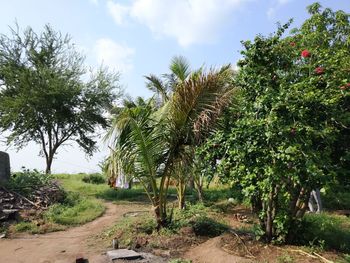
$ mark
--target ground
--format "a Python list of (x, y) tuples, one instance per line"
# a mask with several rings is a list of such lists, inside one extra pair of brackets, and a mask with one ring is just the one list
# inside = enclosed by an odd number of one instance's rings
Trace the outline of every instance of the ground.
[(18, 234), (10, 239), (0, 239), (0, 256), (1, 262), (5, 262), (18, 263), (22, 262), (29, 263), (48, 263), (55, 262), (60, 263), (75, 262), (75, 258), (82, 256), (89, 259), (89, 262), (97, 263), (108, 262), (103, 252), (107, 252), (105, 247), (100, 247), (96, 243), (93, 247), (89, 239), (92, 235), (100, 233), (103, 229), (115, 223), (118, 219), (122, 218), (125, 213), (135, 209), (145, 209), (145, 207), (136, 205), (131, 206), (121, 204), (117, 205), (110, 203), (105, 203), (107, 208), (104, 215), (91, 222), (81, 226), (68, 229), (65, 231), (56, 232), (39, 235)]
[[(0, 261), (13, 263), (26, 262), (30, 263), (75, 262), (75, 258), (82, 257), (88, 259), (90, 263), (99, 263), (108, 262), (105, 252), (111, 248), (112, 239), (118, 239), (119, 247), (135, 249), (140, 252), (146, 252), (163, 258), (153, 259), (147, 262), (191, 262), (195, 263), (274, 262), (278, 263), (309, 262), (348, 262), (341, 253), (314, 246), (307, 247), (266, 245), (262, 242), (256, 241), (251, 229), (253, 224), (256, 219), (247, 207), (242, 204), (234, 204), (227, 201), (224, 189), (214, 189), (206, 198), (211, 202), (205, 206), (199, 204), (189, 205), (185, 211), (175, 210), (174, 218), (178, 217), (184, 222), (190, 222), (205, 215), (215, 221), (204, 221), (203, 229), (208, 232), (209, 227), (214, 227), (214, 231), (224, 223), (228, 227), (221, 236), (205, 236), (195, 233), (195, 228), (181, 225), (173, 232), (164, 231), (160, 233), (154, 231), (154, 222), (149, 203), (145, 197), (143, 191), (137, 187), (131, 190), (114, 190), (105, 185), (95, 185), (82, 182), (80, 174), (73, 176), (59, 176), (60, 181), (66, 190), (77, 193), (85, 200), (97, 200), (103, 204), (106, 208), (105, 212), (99, 217), (88, 223), (78, 226), (68, 225), (64, 231), (34, 235), (27, 233), (11, 233), (10, 238), (0, 239)], [(335, 238), (337, 242), (341, 239), (349, 241), (350, 235), (349, 229), (350, 221), (346, 216), (337, 216), (331, 217), (327, 214), (308, 219), (317, 219), (317, 225), (325, 236), (325, 240), (330, 235)], [(67, 218), (70, 222), (74, 217), (72, 212)]]

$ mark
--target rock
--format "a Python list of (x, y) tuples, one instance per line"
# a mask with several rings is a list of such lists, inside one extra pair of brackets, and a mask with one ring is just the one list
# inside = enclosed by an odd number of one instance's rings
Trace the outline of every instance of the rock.
[(141, 254), (138, 253), (132, 250), (124, 249), (117, 249), (115, 250), (107, 251), (107, 255), (111, 261), (120, 259), (123, 260), (133, 260), (142, 258)]
[(9, 156), (7, 153), (3, 152), (0, 151), (0, 184), (8, 181), (10, 177), (10, 161)]

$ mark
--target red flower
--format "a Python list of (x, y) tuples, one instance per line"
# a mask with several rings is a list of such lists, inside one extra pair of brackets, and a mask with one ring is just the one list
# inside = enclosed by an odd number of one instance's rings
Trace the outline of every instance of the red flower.
[(324, 68), (322, 67), (317, 67), (314, 72), (318, 75), (324, 74), (325, 72)]
[(295, 42), (291, 42), (290, 45), (291, 46), (293, 47), (297, 45), (296, 44)]
[(346, 86), (348, 88), (350, 88), (350, 83), (347, 83)]
[(307, 50), (306, 49), (302, 51), (301, 56), (305, 58), (307, 58), (311, 56), (311, 53)]

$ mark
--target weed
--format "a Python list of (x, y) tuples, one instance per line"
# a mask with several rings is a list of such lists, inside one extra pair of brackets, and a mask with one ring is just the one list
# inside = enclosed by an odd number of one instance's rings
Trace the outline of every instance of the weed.
[(39, 228), (35, 223), (31, 222), (20, 222), (14, 226), (15, 231), (18, 232), (28, 232), (34, 234), (39, 232)]
[(70, 197), (66, 199), (65, 203), (61, 204), (55, 204), (50, 207), (48, 211), (45, 212), (44, 217), (47, 220), (58, 224), (67, 225), (77, 225), (85, 223), (91, 221), (102, 214), (105, 209), (101, 202), (91, 199), (83, 199), (79, 198), (73, 199), (75, 195), (74, 194)]
[(295, 262), (293, 257), (286, 253), (282, 255), (277, 257), (277, 262), (280, 263), (291, 263)]
[(102, 174), (95, 173), (93, 174), (88, 174), (82, 177), (82, 181), (86, 183), (97, 184), (102, 184), (106, 183), (106, 178), (101, 175)]
[(213, 237), (218, 236), (225, 232), (228, 228), (227, 226), (214, 220), (211, 218), (204, 216), (205, 217), (201, 217), (197, 218), (193, 225), (193, 229), (195, 234), (199, 236), (204, 236)]
[(296, 241), (297, 244), (307, 245), (314, 249), (335, 249), (341, 252), (350, 253), (350, 219), (344, 216), (326, 214), (325, 212), (321, 214), (307, 214), (303, 219), (299, 227), (295, 231), (299, 233), (298, 238)]

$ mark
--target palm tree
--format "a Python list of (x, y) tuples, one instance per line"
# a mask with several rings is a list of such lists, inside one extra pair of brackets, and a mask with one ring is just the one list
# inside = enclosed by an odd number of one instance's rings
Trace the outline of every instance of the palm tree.
[(144, 77), (147, 79), (146, 86), (149, 90), (153, 91), (156, 94), (161, 98), (161, 105), (167, 102), (179, 83), (184, 82), (189, 76), (191, 74), (190, 65), (186, 58), (181, 56), (177, 56), (172, 59), (169, 67), (170, 71), (170, 74), (164, 74), (160, 77), (153, 74)]
[[(190, 74), (182, 62), (182, 67), (172, 67), (172, 73), (167, 76), (167, 83), (164, 87), (164, 100), (162, 106), (157, 109), (149, 105), (125, 109), (118, 117), (109, 134), (113, 148), (120, 160), (124, 171), (139, 179), (143, 185), (152, 204), (157, 222), (159, 228), (165, 226), (170, 220), (167, 215), (167, 195), (170, 177), (183, 172), (185, 167), (193, 160), (193, 148), (200, 144), (214, 126), (223, 109), (230, 101), (234, 89), (231, 80), (232, 72), (229, 65), (218, 70), (212, 69), (207, 72), (200, 70)], [(147, 185), (151, 185), (151, 189), (147, 189)], [(179, 203), (183, 203), (183, 197)]]

